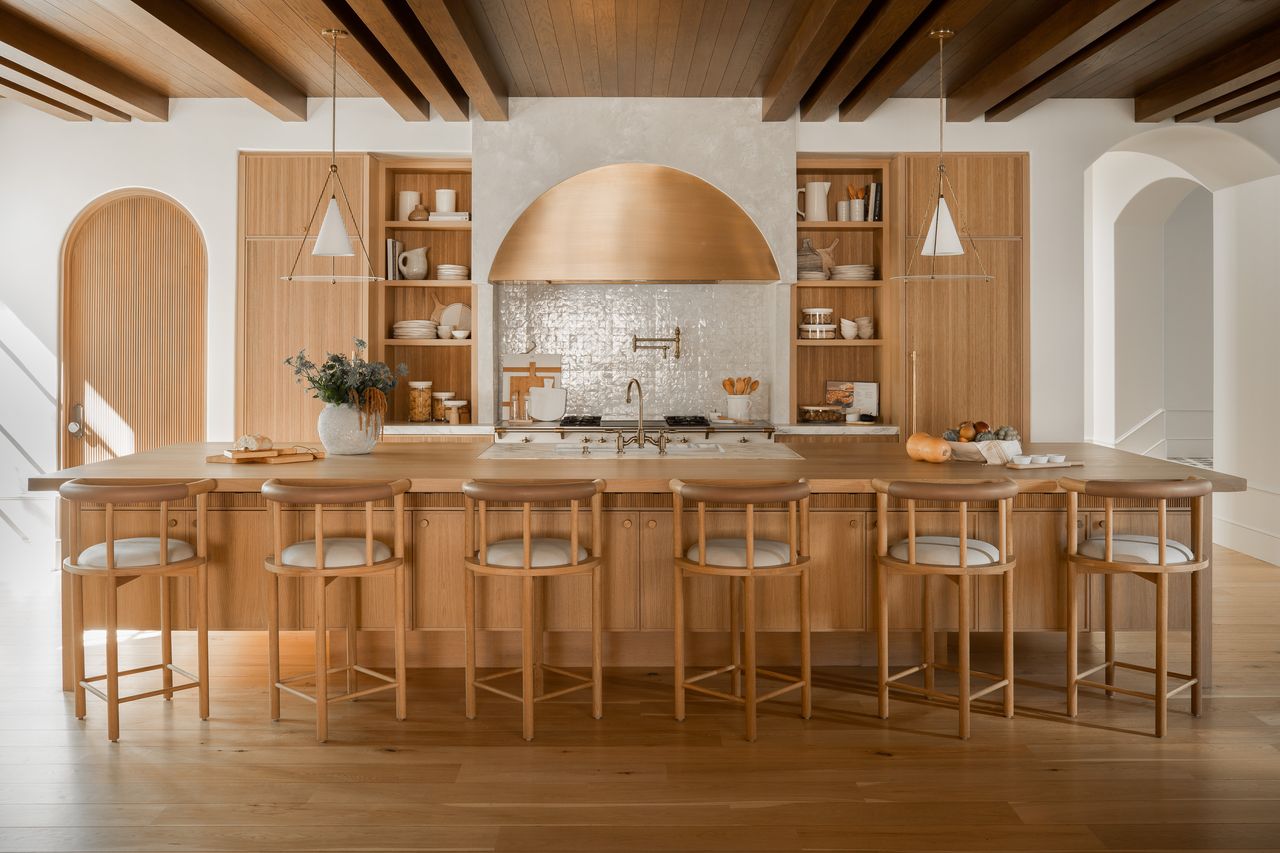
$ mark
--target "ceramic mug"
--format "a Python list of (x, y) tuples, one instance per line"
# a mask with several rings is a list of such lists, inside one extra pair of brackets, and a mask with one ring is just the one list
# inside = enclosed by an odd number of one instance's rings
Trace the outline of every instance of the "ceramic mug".
[(435, 211), (444, 213), (455, 212), (457, 193), (455, 189), (437, 189), (435, 192)]
[(851, 202), (848, 200), (841, 200), (837, 202), (837, 221), (851, 221)]

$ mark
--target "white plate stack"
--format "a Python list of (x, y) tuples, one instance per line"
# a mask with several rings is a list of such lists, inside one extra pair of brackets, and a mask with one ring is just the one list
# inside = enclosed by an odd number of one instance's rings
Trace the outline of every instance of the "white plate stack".
[(802, 281), (826, 280), (827, 276), (825, 272), (821, 271), (798, 271), (797, 280)]
[(436, 264), (436, 271), (437, 280), (458, 281), (466, 281), (469, 277), (469, 267), (464, 265), (444, 264)]
[(865, 264), (849, 264), (847, 265), (837, 265), (832, 268), (832, 280), (875, 280), (875, 265)]
[(435, 339), (437, 335), (438, 323), (432, 320), (402, 320), (393, 324), (392, 337), (398, 339)]

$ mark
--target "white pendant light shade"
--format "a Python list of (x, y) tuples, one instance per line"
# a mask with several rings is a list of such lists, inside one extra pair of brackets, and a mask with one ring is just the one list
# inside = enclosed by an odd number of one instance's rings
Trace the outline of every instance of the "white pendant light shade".
[(964, 251), (950, 212), (944, 197), (939, 196), (937, 205), (925, 237), (922, 242), (920, 255), (934, 257), (963, 255)]
[(338, 257), (351, 256), (355, 254), (335, 197), (331, 196), (312, 252), (313, 256)]

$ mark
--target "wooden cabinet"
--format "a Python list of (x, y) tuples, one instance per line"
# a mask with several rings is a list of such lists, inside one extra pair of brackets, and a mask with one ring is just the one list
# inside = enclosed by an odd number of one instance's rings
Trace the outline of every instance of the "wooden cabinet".
[[(301, 238), (313, 214), (329, 169), (329, 154), (305, 153), (246, 152), (240, 155), (240, 212), (242, 236), (246, 238), (269, 237), (297, 240)], [(356, 226), (367, 235), (364, 210), (368, 156), (363, 154), (341, 154), (337, 159), (340, 175), (356, 222), (346, 216), (346, 207), (339, 193), (339, 206), (343, 213), (348, 231), (354, 237)], [(327, 195), (312, 225), (311, 233), (314, 237), (324, 213)]]
[[(274, 547), (270, 516), (265, 507), (209, 510), (207, 514), (209, 529), (209, 605), (211, 630), (265, 630), (267, 625), (265, 560)], [(282, 583), (280, 599), (281, 628), (287, 630), (301, 628), (299, 616), (299, 581), (287, 579)], [(283, 534), (290, 543), (298, 538), (294, 519), (299, 513), (285, 513)]]
[[(957, 152), (944, 156), (946, 173), (959, 201), (958, 210), (950, 189), (945, 193), (958, 227), (965, 226), (974, 237), (999, 238), (1026, 238), (1029, 215), (1029, 155), (1021, 152), (995, 153), (971, 153)], [(938, 192), (937, 154), (920, 153), (901, 155), (907, 194), (904, 235), (909, 239), (919, 237), (927, 227)]]

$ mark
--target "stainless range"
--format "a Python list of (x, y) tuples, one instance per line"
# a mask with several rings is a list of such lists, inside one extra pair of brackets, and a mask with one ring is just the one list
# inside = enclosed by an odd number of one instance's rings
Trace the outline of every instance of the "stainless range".
[(748, 422), (712, 422), (702, 415), (670, 415), (660, 419), (603, 418), (599, 415), (565, 415), (558, 421), (523, 423), (499, 422), (495, 428), (495, 440), (500, 443), (557, 442), (598, 446), (616, 445), (620, 435), (625, 441), (642, 432), (655, 443), (665, 435), (665, 443), (686, 445), (695, 442), (730, 443), (742, 444), (772, 442), (775, 428), (771, 422), (761, 420)]

